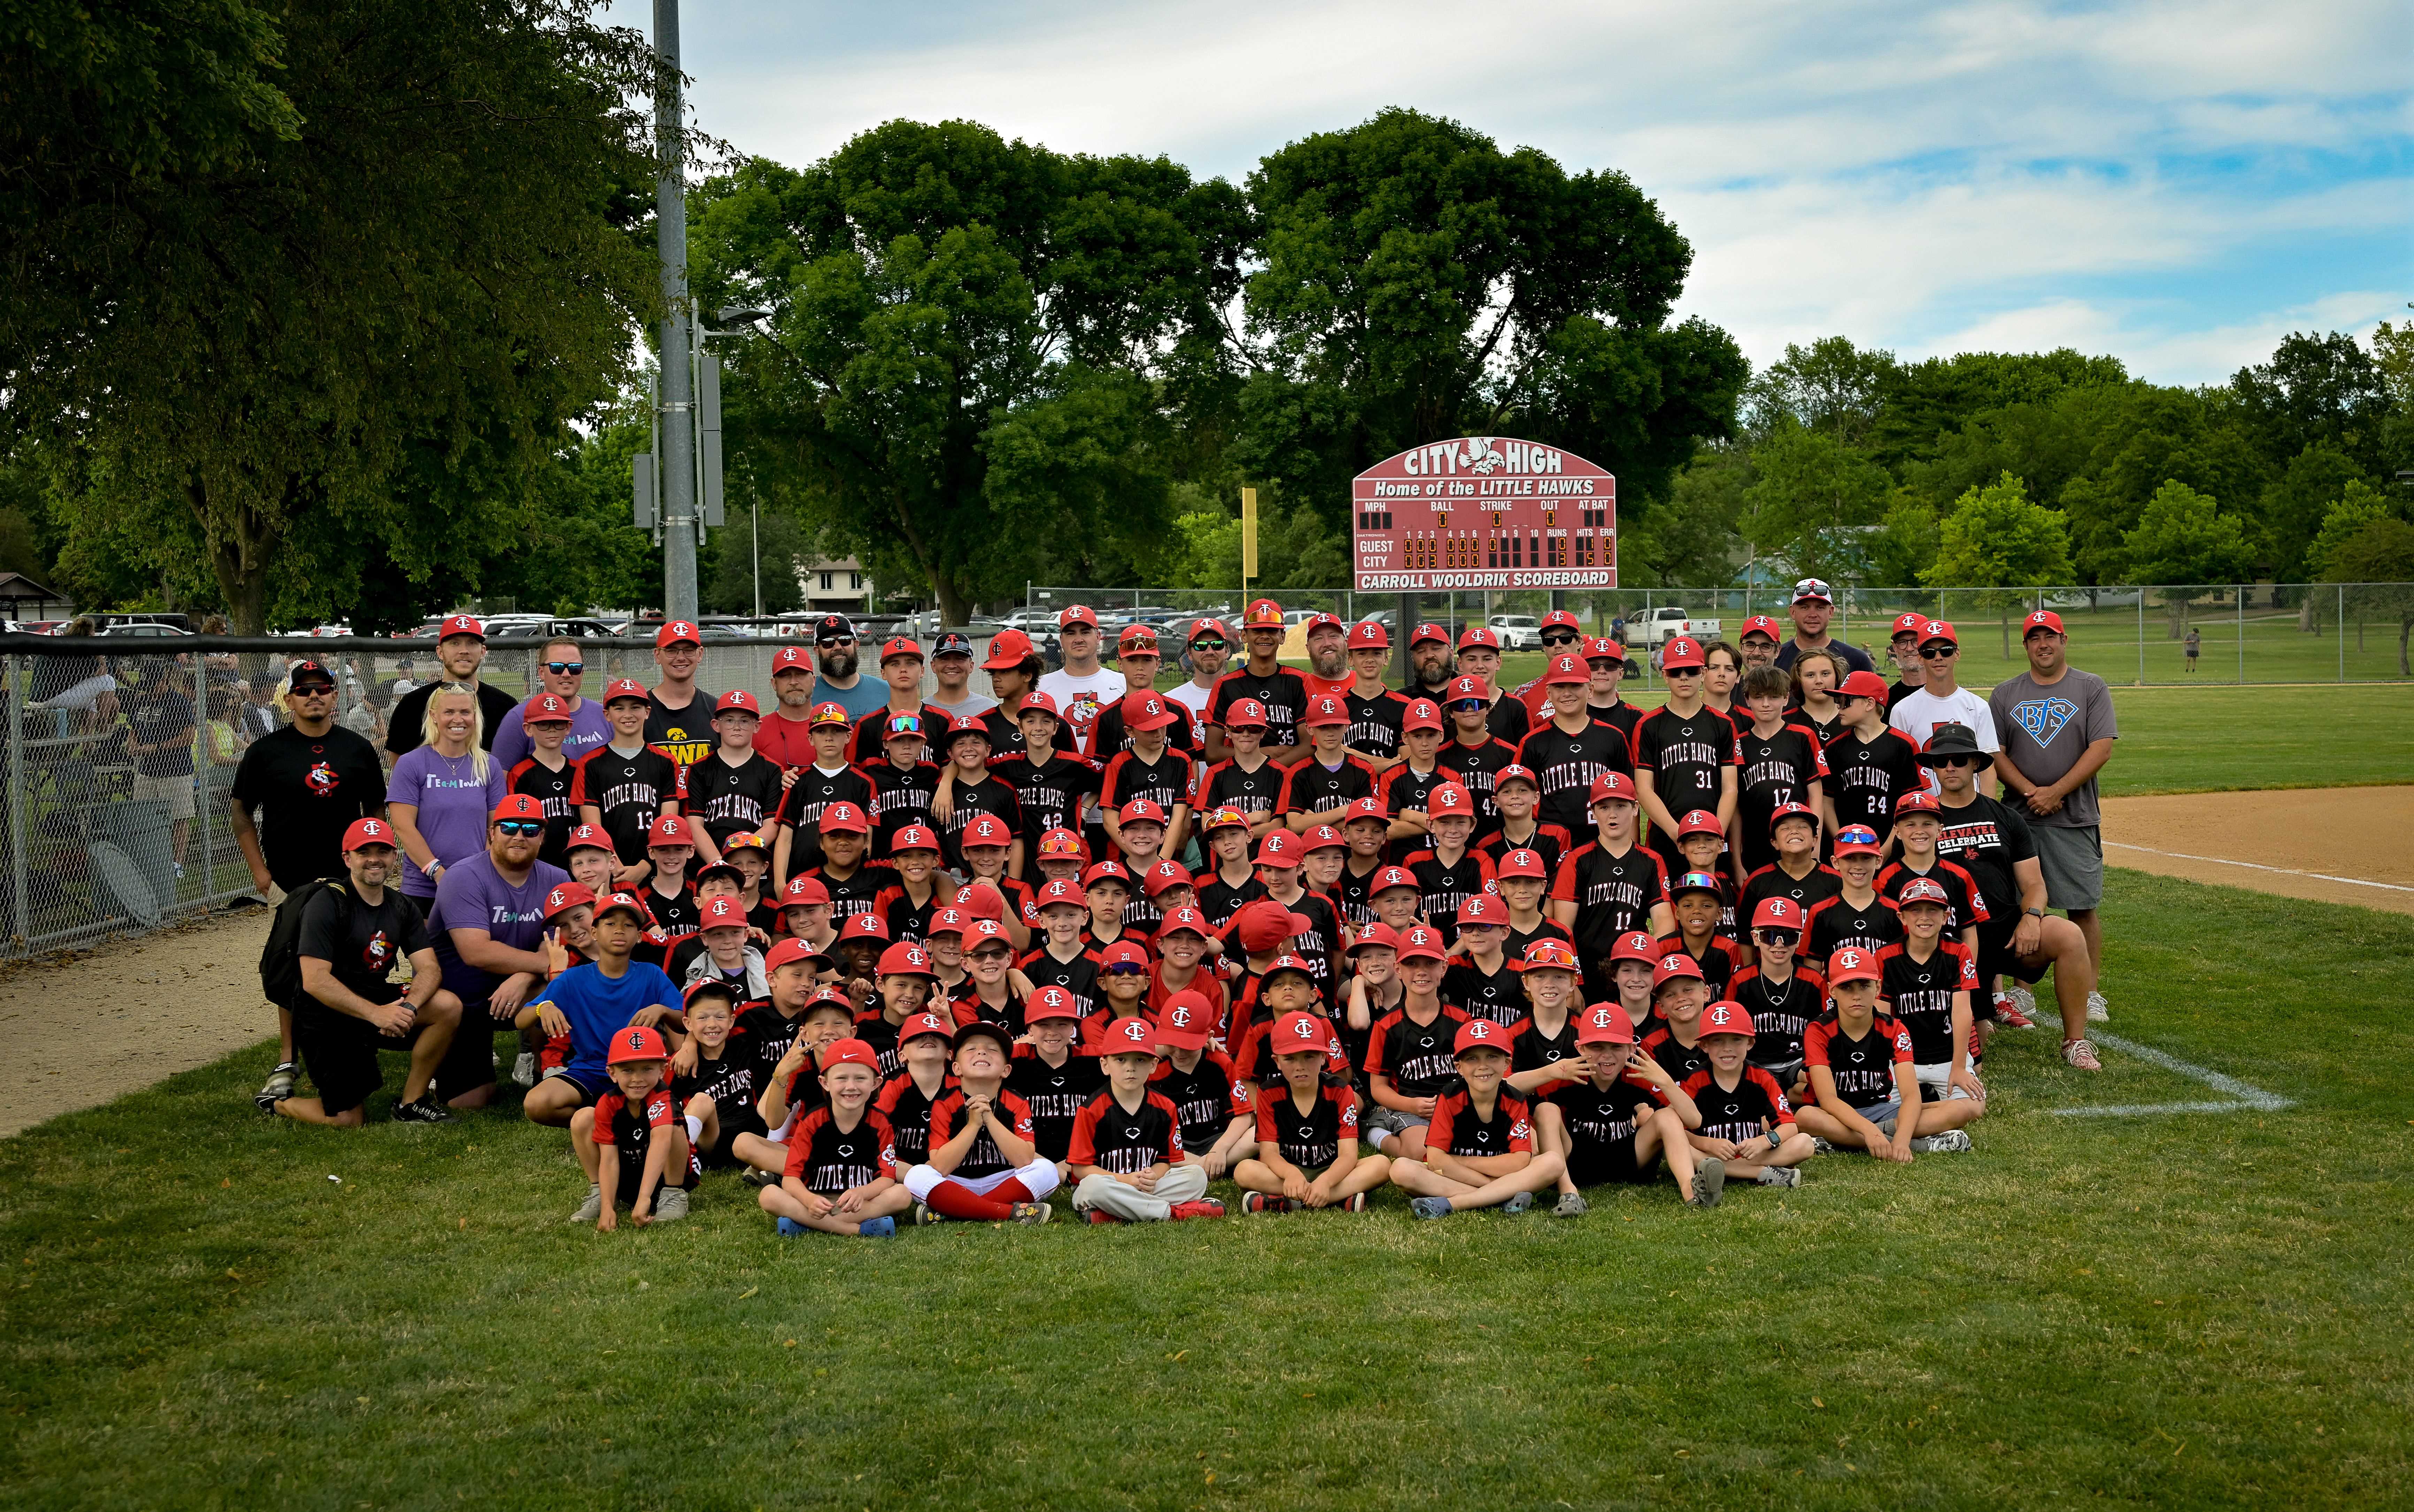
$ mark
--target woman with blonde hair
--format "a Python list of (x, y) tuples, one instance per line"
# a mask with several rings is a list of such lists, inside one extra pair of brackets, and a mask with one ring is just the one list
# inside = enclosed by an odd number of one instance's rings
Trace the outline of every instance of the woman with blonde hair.
[(422, 730), (423, 743), (396, 759), (388, 784), (388, 813), (406, 857), (401, 892), (423, 901), (433, 897), (446, 867), (486, 850), (488, 818), (509, 793), (508, 776), (484, 747), (480, 699), (468, 684), (440, 684), (425, 703)]

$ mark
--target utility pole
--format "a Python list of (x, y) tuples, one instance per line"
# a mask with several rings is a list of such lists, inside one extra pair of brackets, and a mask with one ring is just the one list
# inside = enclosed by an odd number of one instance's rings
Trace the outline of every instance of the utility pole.
[(665, 309), (660, 331), (661, 452), (661, 515), (665, 551), (663, 609), (666, 620), (694, 619), (698, 609), (696, 454), (686, 260), (683, 170), (683, 121), (678, 0), (654, 0), (654, 43), (658, 72), (655, 98), (658, 156), (662, 163), (657, 184), (657, 233), (661, 288)]

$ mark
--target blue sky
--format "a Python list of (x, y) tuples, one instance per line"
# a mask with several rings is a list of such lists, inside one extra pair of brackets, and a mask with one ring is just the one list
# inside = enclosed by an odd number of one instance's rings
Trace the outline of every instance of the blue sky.
[[(1529, 4), (1229, 0), (1211, 6), (933, 3), (883, 6), (686, 0), (682, 30), (696, 120), (740, 150), (802, 165), (884, 119), (967, 117), (1065, 151), (1157, 153), (1237, 182), (1267, 150), (1396, 103), (1459, 119), (1506, 146), (1535, 145), (1571, 168), (1621, 169), (1660, 202), (1697, 249), (1684, 308), (1727, 327), (1757, 363), (1796, 342), (1839, 333), (1906, 356), (2068, 345), (2121, 356), (2138, 375), (2168, 382), (2218, 381), (2294, 329), (2367, 331), (2414, 300), (2414, 11), (2401, 0), (2056, 5), (2010, 0)], [(614, 19), (648, 27), (651, 5), (619, 0)]]

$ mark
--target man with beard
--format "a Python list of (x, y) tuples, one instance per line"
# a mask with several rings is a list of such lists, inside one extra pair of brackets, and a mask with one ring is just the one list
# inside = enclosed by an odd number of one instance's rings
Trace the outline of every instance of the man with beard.
[(1230, 648), (1230, 635), (1220, 618), (1201, 617), (1190, 622), (1186, 643), (1188, 680), (1165, 694), (1170, 703), (1178, 704), (1189, 713), (1194, 749), (1205, 749), (1207, 737), (1205, 713), (1214, 687), (1226, 667)]
[(1328, 613), (1317, 613), (1304, 623), (1304, 642), (1310, 666), (1304, 676), (1311, 697), (1321, 696), (1341, 697), (1348, 692), (1355, 680), (1346, 660), (1347, 631), (1341, 620)]
[(1790, 671), (1798, 653), (1808, 649), (1826, 649), (1844, 659), (1848, 671), (1875, 671), (1870, 657), (1857, 646), (1830, 636), (1827, 630), (1835, 610), (1832, 592), (1825, 582), (1810, 577), (1796, 582), (1789, 613), (1796, 633), (1776, 651), (1776, 666)]
[[(447, 682), (475, 690), (481, 717), (480, 746), (491, 751), (495, 738), (518, 704), (506, 690), (481, 681), (478, 675), (488, 652), (483, 624), (472, 615), (458, 613), (444, 619), (439, 629), (438, 658), (443, 677), (417, 687), (398, 699), (390, 716), (386, 747), (389, 755), (397, 758), (424, 744), (425, 711), (429, 697)], [(276, 727), (272, 710), (265, 730), (252, 730), (255, 736)]]
[(831, 614), (822, 616), (815, 624), (815, 644), (819, 665), (819, 688), (815, 695), (816, 703), (835, 703), (847, 711), (851, 720), (857, 721), (887, 703), (889, 689), (883, 679), (860, 677), (857, 630), (846, 615)]
[(816, 758), (811, 739), (811, 712), (815, 702), (816, 674), (811, 654), (799, 645), (783, 645), (774, 656), (770, 680), (776, 703), (761, 720), (753, 744), (756, 750), (786, 770), (812, 765)]
[(1447, 702), (1449, 685), (1456, 674), (1448, 632), (1438, 625), (1427, 623), (1417, 626), (1410, 639), (1411, 683), (1401, 691), (1412, 702), (1421, 697), (1434, 702), (1438, 708)]

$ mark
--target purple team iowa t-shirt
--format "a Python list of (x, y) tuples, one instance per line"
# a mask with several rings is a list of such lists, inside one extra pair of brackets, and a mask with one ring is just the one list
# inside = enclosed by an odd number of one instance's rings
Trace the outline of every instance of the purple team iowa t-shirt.
[[(387, 802), (416, 805), (416, 827), (437, 861), (449, 868), (485, 851), (490, 814), (509, 793), (507, 767), (488, 754), (484, 781), (477, 779), (470, 755), (446, 759), (431, 746), (420, 746), (397, 759), (389, 780)], [(436, 886), (407, 855), (400, 890), (410, 897), (425, 899), (435, 896)]]
[(490, 853), (484, 852), (447, 867), (438, 886), (427, 921), (445, 987), (469, 1005), (485, 1001), (499, 978), (460, 959), (449, 936), (453, 928), (483, 928), (496, 942), (519, 950), (540, 950), (544, 931), (544, 905), (552, 888), (571, 879), (563, 869), (541, 861), (532, 865), (525, 882), (514, 886), (497, 870)]

